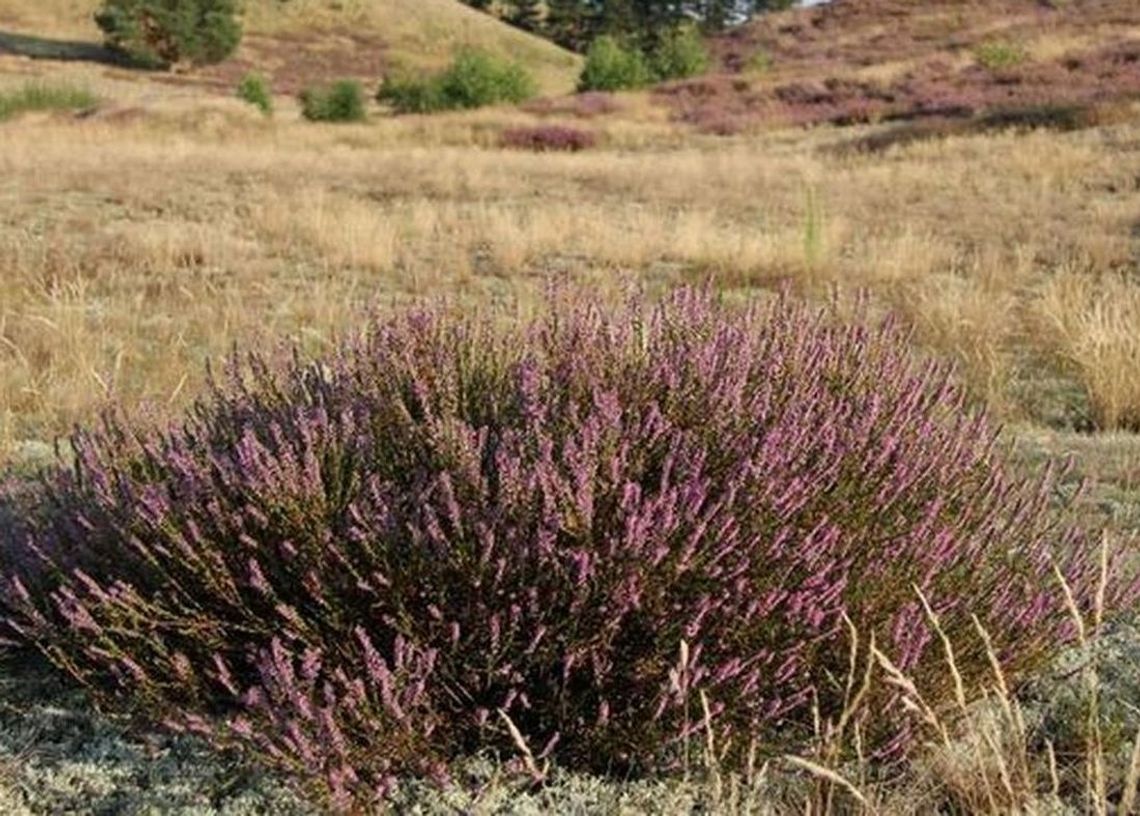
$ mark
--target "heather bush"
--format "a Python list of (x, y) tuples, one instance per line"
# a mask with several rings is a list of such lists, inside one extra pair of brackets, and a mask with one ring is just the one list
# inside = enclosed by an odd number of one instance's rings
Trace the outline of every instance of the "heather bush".
[(828, 123), (840, 125), (865, 122), (979, 118), (982, 128), (1034, 126), (1073, 129), (1095, 126), (1105, 116), (1108, 122), (1127, 116), (1128, 104), (1140, 95), (1140, 46), (1132, 41), (1097, 47), (1056, 60), (1036, 62), (1018, 56), (1018, 47), (1000, 43), (991, 53), (983, 46), (979, 63), (957, 68), (943, 59), (932, 59), (889, 81), (832, 77), (822, 81), (798, 80), (758, 89), (720, 75), (668, 84), (654, 93), (673, 109), (673, 118), (710, 131), (706, 123), (734, 121), (753, 126), (775, 123), (811, 125)]
[(637, 48), (623, 44), (613, 36), (605, 35), (593, 40), (586, 54), (586, 61), (579, 79), (578, 91), (612, 91), (634, 89), (647, 85), (651, 79), (651, 70), (643, 53)]
[(509, 128), (503, 131), (500, 141), (504, 147), (542, 152), (551, 151), (576, 152), (596, 146), (597, 139), (594, 133), (572, 127), (556, 125), (544, 125), (542, 126)]
[(257, 108), (267, 117), (273, 114), (273, 104), (272, 91), (268, 81), (264, 76), (256, 73), (246, 73), (239, 82), (237, 89), (237, 95), (239, 99)]
[(94, 20), (104, 33), (108, 47), (144, 65), (167, 66), (183, 61), (199, 64), (217, 63), (229, 57), (237, 49), (242, 33), (235, 0), (104, 0)]
[(300, 95), (303, 116), (310, 121), (327, 122), (356, 122), (363, 121), (366, 115), (363, 91), (360, 83), (354, 80), (340, 80), (326, 87), (320, 88), (306, 88)]
[[(181, 423), (160, 431), (113, 417), (74, 438), (75, 462), (44, 475), (21, 522), (0, 532), (0, 603), (5, 637), (35, 646), (76, 679), (168, 725), (248, 748), (302, 777), (339, 808), (368, 808), (400, 772), (442, 777), (446, 761), (484, 747), (515, 751), (507, 717), (535, 751), (569, 768), (628, 773), (678, 768), (688, 739), (711, 735), (727, 769), (745, 763), (753, 737), (764, 755), (793, 747), (845, 707), (849, 622), (896, 663), (937, 707), (956, 693), (917, 593), (921, 590), (953, 644), (964, 689), (991, 672), (971, 616), (978, 615), (1011, 679), (1036, 665), (1073, 634), (1052, 570), (1068, 578), (1076, 606), (1088, 611), (1096, 591), (1095, 549), (1051, 512), (1052, 475), (1025, 484), (1008, 475), (986, 417), (969, 411), (945, 368), (913, 363), (895, 326), (840, 325), (785, 298), (737, 309), (685, 290), (654, 306), (635, 298), (609, 309), (564, 294), (529, 325), (435, 309), (401, 313), (320, 362), (234, 361)], [(889, 683), (878, 683), (866, 699), (861, 746), (871, 756), (896, 752), (905, 744), (907, 714)], [(1136, 594), (1121, 568), (1106, 592), (1111, 604)]]

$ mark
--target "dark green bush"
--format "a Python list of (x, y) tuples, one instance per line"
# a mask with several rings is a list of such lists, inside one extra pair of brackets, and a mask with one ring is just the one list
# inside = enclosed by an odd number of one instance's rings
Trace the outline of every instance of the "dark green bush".
[(363, 90), (359, 82), (352, 80), (340, 80), (326, 87), (305, 89), (300, 96), (303, 116), (310, 121), (329, 122), (357, 122), (365, 120), (365, 106)]
[(529, 73), (519, 64), (501, 59), (481, 51), (468, 49), (460, 52), (444, 72), (435, 76), (419, 77), (397, 74), (385, 78), (377, 96), (378, 100), (390, 104), (399, 113), (422, 113), (451, 109), (468, 109), (503, 103), (516, 104), (534, 96), (537, 87)]
[(690, 25), (683, 25), (675, 28), (664, 35), (653, 52), (651, 60), (653, 72), (659, 80), (687, 78), (703, 73), (708, 69), (710, 62), (709, 54), (696, 28)]
[(248, 73), (240, 81), (237, 88), (238, 97), (249, 104), (256, 107), (267, 116), (271, 115), (273, 111), (272, 91), (268, 81), (264, 76), (256, 73)]
[(406, 73), (395, 73), (385, 77), (377, 95), (378, 102), (391, 105), (393, 109), (400, 113), (428, 113), (444, 110), (448, 107), (438, 77), (418, 76)]
[(152, 66), (166, 66), (185, 61), (197, 64), (212, 64), (224, 60), (236, 50), (241, 38), (241, 29), (235, 0), (104, 0), (102, 7), (95, 15), (95, 21), (104, 33), (107, 46), (141, 64)]
[(638, 49), (624, 45), (615, 37), (605, 35), (596, 39), (590, 46), (586, 56), (586, 62), (579, 80), (578, 91), (610, 91), (639, 88), (649, 83), (652, 77), (649, 65), (643, 53)]

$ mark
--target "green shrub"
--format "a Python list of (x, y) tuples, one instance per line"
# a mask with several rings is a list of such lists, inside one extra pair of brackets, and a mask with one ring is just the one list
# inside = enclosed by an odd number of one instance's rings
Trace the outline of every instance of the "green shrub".
[(404, 73), (398, 73), (385, 76), (377, 95), (377, 101), (391, 105), (394, 110), (401, 113), (428, 113), (444, 110), (448, 107), (438, 77), (420, 76)]
[(104, 33), (106, 46), (144, 65), (167, 66), (184, 61), (200, 64), (212, 64), (224, 60), (236, 50), (241, 38), (241, 29), (235, 0), (104, 0), (102, 7), (95, 15), (95, 21)]
[(579, 80), (578, 91), (611, 91), (637, 88), (648, 84), (651, 78), (651, 73), (644, 54), (636, 48), (624, 46), (617, 38), (607, 35), (598, 38), (590, 45), (586, 57), (586, 62)]
[(80, 110), (92, 108), (98, 103), (93, 93), (85, 87), (68, 84), (52, 83), (34, 81), (26, 83), (18, 89), (0, 94), (0, 121), (26, 111), (63, 110)]
[(974, 50), (974, 56), (978, 63), (992, 71), (1012, 68), (1028, 60), (1028, 54), (1022, 45), (1010, 41), (998, 40), (980, 44)]
[(442, 73), (434, 76), (424, 77), (397, 74), (386, 77), (377, 95), (378, 100), (392, 105), (398, 113), (423, 113), (449, 109), (468, 109), (503, 103), (519, 103), (534, 96), (536, 89), (535, 81), (522, 66), (477, 50), (464, 50), (458, 54), (450, 66)]
[(440, 77), (442, 93), (449, 106), (455, 108), (473, 108), (505, 102), (517, 104), (535, 95), (536, 89), (534, 81), (522, 66), (517, 63), (502, 60), (486, 53), (474, 50), (464, 50), (457, 56), (452, 64)]
[(363, 90), (359, 82), (352, 80), (340, 80), (328, 86), (320, 88), (307, 88), (300, 95), (303, 116), (310, 121), (331, 122), (357, 122), (365, 120), (365, 107)]
[(256, 73), (248, 73), (240, 81), (237, 88), (237, 94), (239, 98), (258, 109), (267, 116), (271, 115), (273, 111), (272, 91), (268, 81), (264, 76)]
[(682, 25), (668, 32), (663, 36), (652, 55), (652, 68), (656, 77), (661, 80), (687, 78), (703, 73), (708, 69), (710, 62), (709, 54), (696, 28), (690, 25)]

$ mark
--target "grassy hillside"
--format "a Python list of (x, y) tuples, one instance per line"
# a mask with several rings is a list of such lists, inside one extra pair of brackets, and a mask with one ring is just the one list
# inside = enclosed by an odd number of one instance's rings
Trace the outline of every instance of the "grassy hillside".
[[(545, 92), (561, 92), (573, 89), (580, 58), (546, 41), (511, 27), (454, 0), (247, 0), (245, 18), (246, 37), (236, 59), (196, 74), (195, 79), (209, 83), (226, 84), (249, 68), (271, 73), (279, 89), (290, 92), (304, 84), (341, 76), (355, 76), (371, 81), (393, 66), (428, 69), (444, 65), (459, 46), (474, 46), (520, 61), (534, 73)], [(99, 42), (101, 34), (91, 19), (99, 0), (11, 0), (0, 6), (0, 54), (5, 51), (4, 35), (17, 37), (19, 50), (50, 49), (60, 41), (76, 50)]]

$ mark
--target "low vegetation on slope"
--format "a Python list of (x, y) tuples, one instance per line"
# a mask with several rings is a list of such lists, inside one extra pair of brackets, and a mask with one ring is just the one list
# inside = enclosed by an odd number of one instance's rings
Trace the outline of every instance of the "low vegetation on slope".
[(930, 117), (953, 118), (1006, 114), (1006, 124), (1081, 126), (1096, 120), (1083, 110), (1140, 98), (1140, 6), (1125, 0), (1083, 0), (1050, 5), (1028, 0), (983, 4), (960, 0), (920, 3), (891, 0), (838, 0), (819, 8), (795, 10), (767, 16), (714, 41), (721, 72), (716, 76), (668, 86), (660, 96), (677, 118), (710, 133), (730, 133), (761, 125), (814, 124), (847, 124)]
[[(581, 62), (579, 57), (547, 41), (517, 29), (454, 0), (347, 0), (335, 4), (317, 0), (248, 0), (242, 16), (243, 41), (235, 57), (218, 66), (200, 69), (193, 79), (233, 88), (242, 75), (254, 70), (270, 75), (279, 93), (296, 93), (307, 85), (352, 77), (372, 83), (391, 70), (430, 71), (442, 69), (456, 52), (468, 46), (523, 64), (536, 78), (541, 89), (549, 94), (573, 90)], [(19, 0), (0, 9), (0, 29), (30, 35), (96, 43), (103, 39), (92, 17), (100, 6), (100, 0)]]

